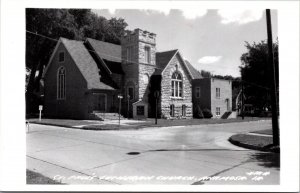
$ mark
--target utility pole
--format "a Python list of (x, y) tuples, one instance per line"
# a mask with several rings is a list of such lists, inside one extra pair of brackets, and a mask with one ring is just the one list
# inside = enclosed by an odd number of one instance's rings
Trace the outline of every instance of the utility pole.
[(271, 103), (272, 117), (272, 121), (273, 141), (273, 145), (275, 146), (279, 145), (279, 126), (278, 121), (277, 102), (277, 93), (275, 69), (274, 59), (273, 52), (272, 30), (271, 20), (270, 9), (266, 9), (266, 19), (267, 25), (268, 45), (268, 62), (270, 78), (271, 88)]
[(241, 84), (242, 88), (240, 89), (242, 89), (241, 96), (241, 114), (243, 121), (244, 119), (244, 90), (243, 77), (242, 79), (243, 75), (241, 73)]

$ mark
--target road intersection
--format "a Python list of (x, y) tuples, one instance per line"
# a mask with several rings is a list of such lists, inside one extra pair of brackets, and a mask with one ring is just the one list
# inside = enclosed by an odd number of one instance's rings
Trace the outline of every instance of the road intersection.
[(247, 184), (260, 185), (279, 184), (279, 154), (267, 153), (241, 148), (230, 144), (227, 140), (231, 135), (270, 128), (272, 122), (264, 121), (188, 126), (183, 126), (152, 128), (146, 128), (139, 130), (93, 131), (62, 127), (31, 124), (30, 130), (27, 134), (27, 169), (40, 173), (48, 177), (67, 184), (180, 184), (186, 185), (191, 184), (198, 185), (213, 184)]

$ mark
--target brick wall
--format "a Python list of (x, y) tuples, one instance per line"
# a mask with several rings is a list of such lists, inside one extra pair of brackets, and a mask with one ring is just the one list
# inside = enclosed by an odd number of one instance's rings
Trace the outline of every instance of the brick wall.
[[(186, 69), (183, 65), (182, 61), (179, 59), (178, 55), (173, 58), (168, 66), (164, 71), (162, 75), (161, 88), (161, 100), (160, 104), (161, 114), (162, 118), (170, 118), (170, 106), (172, 103), (175, 107), (175, 117), (181, 116), (182, 114), (182, 105), (186, 105), (186, 117), (191, 118), (192, 116), (192, 95), (191, 80)], [(181, 98), (175, 98), (171, 96), (172, 92), (171, 87), (171, 79), (172, 75), (176, 70), (176, 65), (178, 68), (178, 70), (182, 76), (183, 80), (183, 97)]]
[[(205, 108), (211, 109), (211, 99), (210, 101), (211, 95), (211, 88), (210, 79), (203, 78), (205, 79), (197, 79), (193, 80), (193, 102), (198, 105), (199, 104), (202, 110)], [(198, 99), (196, 96), (196, 88), (199, 87), (200, 87), (200, 96)]]
[[(197, 79), (193, 80), (193, 100), (194, 112), (195, 114), (196, 107), (199, 105), (202, 111), (203, 110), (206, 108), (210, 110), (211, 110), (211, 88), (210, 79), (206, 78), (202, 79)], [(196, 96), (196, 88), (199, 87), (200, 87), (200, 96), (198, 99)]]
[[(44, 78), (45, 84), (45, 105), (44, 112), (46, 117), (76, 118), (81, 119), (86, 118), (87, 112), (87, 101), (85, 100), (86, 96), (87, 83), (79, 70), (71, 58), (64, 46), (60, 44), (55, 55), (54, 56), (52, 61)], [(57, 71), (60, 66), (64, 66), (66, 70), (66, 100), (57, 100)], [(58, 62), (58, 55), (60, 51), (65, 51), (65, 62)]]

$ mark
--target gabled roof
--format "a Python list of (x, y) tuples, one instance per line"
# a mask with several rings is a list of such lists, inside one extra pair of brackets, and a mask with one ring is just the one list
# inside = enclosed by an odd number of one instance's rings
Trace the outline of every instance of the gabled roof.
[(200, 72), (193, 67), (190, 63), (189, 61), (185, 60), (185, 62), (191, 73), (192, 73), (193, 79), (202, 79), (203, 78)]
[(189, 76), (190, 74), (191, 79), (194, 79), (193, 73), (190, 70), (190, 69), (183, 58), (182, 57), (178, 49), (174, 49), (176, 50), (172, 50), (164, 52), (160, 52), (156, 53), (156, 64), (158, 68), (158, 69), (155, 70), (154, 75), (162, 75), (162, 74), (175, 55), (178, 55), (183, 64), (186, 68), (186, 71), (187, 69)]
[(82, 41), (69, 40), (64, 38), (60, 38), (60, 40), (63, 44), (69, 53), (74, 62), (80, 71), (87, 82), (88, 88), (89, 89), (98, 89), (109, 90), (113, 90), (115, 89), (110, 86), (109, 86), (100, 81), (99, 69), (98, 69), (97, 65), (84, 45)]
[(120, 74), (124, 74), (121, 63), (122, 62), (121, 57), (121, 46), (119, 45), (114, 44), (97, 40), (91, 38), (87, 38), (86, 41), (92, 48), (93, 51), (95, 51), (99, 58), (104, 63), (105, 67), (109, 69), (109, 72)]
[(156, 64), (157, 68), (154, 73), (156, 75), (162, 74), (161, 73), (169, 63), (173, 57), (178, 51), (178, 49), (174, 49), (176, 50), (172, 50), (163, 52), (157, 52), (156, 55)]
[(97, 40), (90, 38), (85, 39), (87, 40), (94, 49), (99, 56), (103, 59), (104, 59), (115, 62), (120, 62), (121, 64), (121, 46), (119, 45), (114, 44)]

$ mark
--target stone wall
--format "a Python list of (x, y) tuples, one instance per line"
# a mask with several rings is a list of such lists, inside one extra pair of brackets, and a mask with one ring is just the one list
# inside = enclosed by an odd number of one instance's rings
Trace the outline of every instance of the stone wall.
[[(149, 82), (150, 78), (155, 70), (156, 60), (155, 55), (156, 57), (156, 46), (155, 48), (156, 35), (152, 33), (140, 29), (136, 29), (133, 31), (127, 31), (127, 34), (123, 37), (121, 41), (122, 51), (122, 66), (125, 74), (124, 79), (124, 95), (126, 101), (127, 93), (127, 89), (128, 85), (134, 85), (134, 90), (135, 94), (134, 99), (130, 101), (130, 111), (132, 111), (132, 104), (137, 101), (140, 100), (148, 102)], [(145, 47), (149, 47), (151, 56), (150, 63), (146, 63), (145, 56)], [(127, 57), (127, 48), (132, 46), (132, 57), (131, 61), (126, 61)]]
[(150, 81), (150, 77), (151, 77), (155, 70), (156, 69), (152, 66), (144, 65), (140, 65), (139, 68), (139, 99), (144, 101), (147, 102), (148, 102), (149, 86)]
[[(192, 91), (191, 78), (188, 74), (188, 72), (178, 54), (171, 60), (171, 62), (170, 63), (163, 72), (162, 76), (161, 89), (161, 101), (160, 105), (161, 113), (162, 118), (172, 118), (170, 115), (170, 106), (173, 104), (175, 108), (175, 118), (180, 118), (182, 115), (182, 106), (185, 105), (186, 107), (186, 118), (192, 118), (192, 111), (193, 107), (192, 102)], [(183, 81), (183, 97), (173, 97), (171, 96), (172, 92), (171, 85), (171, 80), (172, 74), (177, 71), (176, 70), (182, 75)]]

